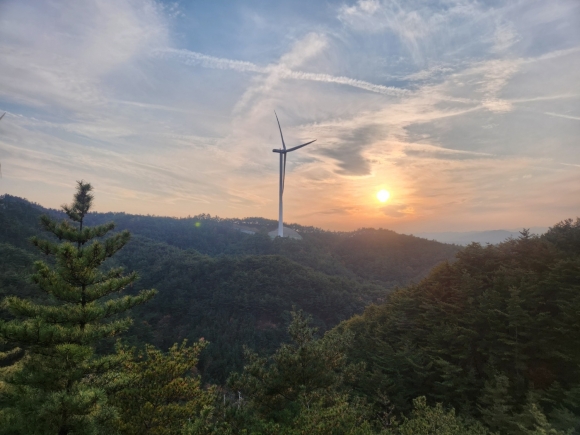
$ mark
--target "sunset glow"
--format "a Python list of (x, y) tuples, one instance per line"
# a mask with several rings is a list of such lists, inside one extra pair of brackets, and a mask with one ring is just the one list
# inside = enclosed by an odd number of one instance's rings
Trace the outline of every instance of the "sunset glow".
[(556, 0), (545, 2), (490, 2), (471, 0), (396, 2), (384, 0), (332, 0), (328, 2), (258, 2), (233, 0), (227, 8), (220, 2), (176, 2), (165, 0), (98, 0), (46, 2), (35, 0), (0, 1), (0, 114), (7, 112), (0, 122), (0, 191), (57, 209), (76, 180), (90, 180), (97, 192), (95, 210), (183, 217), (206, 213), (224, 218), (254, 216), (278, 220), (279, 157), (271, 151), (282, 146), (274, 110), (278, 115), (288, 147), (317, 139), (287, 160), (284, 220), (340, 232), (368, 226), (404, 232), (447, 231), (548, 226), (578, 214), (580, 175), (580, 94), (575, 91), (580, 80), (580, 1)]
[(388, 191), (384, 190), (380, 190), (376, 195), (378, 200), (383, 203), (387, 201), (389, 199), (390, 195), (390, 194)]
[[(580, 0), (227, 0), (0, 0), (0, 421), (1, 433), (236, 433), (422, 435), (436, 425), (440, 434), (580, 435)], [(119, 347), (107, 337), (123, 333)], [(111, 379), (132, 379), (109, 388)]]

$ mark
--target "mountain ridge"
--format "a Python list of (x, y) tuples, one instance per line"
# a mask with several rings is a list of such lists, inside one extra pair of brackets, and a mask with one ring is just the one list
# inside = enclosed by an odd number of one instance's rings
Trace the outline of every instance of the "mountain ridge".
[[(247, 346), (261, 353), (269, 353), (287, 338), (286, 324), (293, 309), (303, 310), (312, 315), (314, 324), (322, 333), (363, 310), (367, 305), (383, 302), (392, 289), (422, 280), (437, 263), (452, 260), (461, 247), (399, 234), (389, 230), (364, 228), (350, 233), (331, 232), (312, 227), (295, 226), (303, 236), (302, 240), (271, 238), (265, 232), (271, 221), (255, 217), (237, 221), (249, 222), (260, 231), (252, 236), (235, 230), (231, 220), (203, 215), (182, 219), (114, 213), (90, 213), (84, 222), (89, 226), (115, 221), (116, 231), (129, 230), (133, 239), (110, 262), (109, 266), (121, 266), (137, 272), (141, 276), (129, 293), (155, 287), (159, 294), (149, 303), (133, 310), (135, 321), (125, 340), (137, 345), (148, 342), (164, 349), (183, 339), (196, 340), (203, 337), (213, 344), (202, 355), (199, 366), (207, 379), (223, 382), (229, 373), (240, 369), (243, 363), (243, 347)], [(44, 208), (20, 198), (3, 195), (0, 208), (0, 251), (5, 254), (0, 272), (3, 294), (34, 295), (36, 290), (27, 277), (32, 268), (32, 262), (41, 257), (28, 240), (31, 236), (50, 237), (40, 229), (38, 218), (45, 213), (57, 218), (65, 216), (61, 212)]]
[[(520, 236), (522, 230), (506, 230), (500, 229), (498, 230), (466, 231), (462, 232), (421, 232), (414, 234), (418, 237), (438, 241), (442, 243), (447, 243), (465, 246), (471, 243), (490, 244), (496, 244), (501, 243), (511, 238), (513, 239)], [(548, 227), (533, 227), (528, 229), (531, 234), (542, 235), (548, 231)]]

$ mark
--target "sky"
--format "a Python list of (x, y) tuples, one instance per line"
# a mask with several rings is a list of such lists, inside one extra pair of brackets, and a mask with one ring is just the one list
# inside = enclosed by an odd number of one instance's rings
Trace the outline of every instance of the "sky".
[[(316, 139), (315, 143), (289, 154), (284, 195), (284, 220), (334, 230), (352, 230), (363, 227), (387, 228), (401, 232), (486, 230), (546, 226), (580, 215), (580, 2), (576, 0), (475, 1), (471, 0), (246, 1), (64, 0), (0, 0), (0, 113), (8, 112), (0, 122), (0, 194), (8, 193), (54, 208), (71, 200), (77, 179), (90, 182), (95, 187), (95, 210), (182, 217), (206, 213), (226, 218), (256, 216), (277, 219), (279, 155), (271, 151), (281, 146), (274, 110), (278, 115), (288, 147)], [(384, 188), (391, 198), (382, 204), (375, 195)]]

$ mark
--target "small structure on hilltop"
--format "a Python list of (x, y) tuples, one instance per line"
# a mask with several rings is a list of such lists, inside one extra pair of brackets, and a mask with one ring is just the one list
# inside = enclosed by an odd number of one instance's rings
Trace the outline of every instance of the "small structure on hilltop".
[(249, 227), (237, 224), (233, 224), (233, 229), (239, 231), (243, 233), (253, 235), (260, 231), (259, 230), (255, 228), (251, 227)]
[(279, 236), (298, 240), (302, 240), (302, 236), (299, 233), (292, 229), (287, 227), (283, 227), (282, 226), (283, 230), (282, 236), (280, 236), (279, 228), (272, 231), (271, 231), (267, 234), (273, 239)]

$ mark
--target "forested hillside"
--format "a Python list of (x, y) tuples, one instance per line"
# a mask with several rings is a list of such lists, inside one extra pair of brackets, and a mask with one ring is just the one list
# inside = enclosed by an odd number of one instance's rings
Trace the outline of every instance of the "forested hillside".
[[(538, 238), (523, 229), (521, 236), (496, 246), (473, 244), (458, 252), (454, 261), (440, 263), (422, 280), (393, 290), (386, 285), (390, 264), (382, 264), (388, 257), (402, 261), (423, 243), (419, 238), (400, 238), (392, 232), (369, 229), (343, 235), (303, 228), (304, 241), (275, 240), (233, 232), (232, 240), (225, 236), (232, 229), (218, 219), (198, 219), (193, 231), (209, 226), (208, 234), (193, 233), (191, 244), (217, 239), (223, 248), (210, 256), (166, 236), (172, 231), (151, 230), (162, 221), (144, 219), (150, 229), (132, 237), (90, 211), (92, 186), (79, 182), (73, 205), (63, 207), (64, 212), (38, 218), (44, 209), (17, 198), (3, 198), (0, 216), (3, 230), (0, 246), (0, 290), (3, 301), (0, 322), (0, 434), (158, 434), (201, 435), (228, 434), (461, 435), (580, 435), (580, 219), (563, 221)], [(439, 252), (430, 243), (414, 267)], [(312, 256), (313, 268), (295, 260), (300, 252)], [(50, 238), (38, 237), (37, 218)], [(184, 222), (169, 220), (170, 226), (180, 227)], [(334, 275), (324, 272), (326, 267), (338, 270)], [(132, 307), (133, 327), (126, 312)], [(85, 219), (99, 225), (84, 227)], [(396, 257), (396, 243), (404, 254)]]
[[(178, 219), (161, 217), (128, 215), (123, 213), (91, 213), (86, 220), (91, 225), (114, 221), (120, 230), (128, 230), (133, 234), (188, 250), (192, 249), (200, 253), (212, 256), (223, 255), (282, 255), (296, 262), (328, 274), (345, 276), (366, 281), (373, 280), (392, 286), (420, 280), (436, 263), (453, 258), (459, 247), (406, 235), (398, 234), (390, 230), (362, 229), (352, 232), (331, 232), (295, 224), (288, 225), (303, 235), (303, 240), (279, 239), (271, 240), (267, 232), (277, 227), (277, 221), (260, 218), (224, 219), (203, 214), (189, 218)], [(245, 225), (258, 231), (255, 235), (245, 234), (235, 229), (233, 225)]]
[(541, 410), (556, 429), (580, 431), (580, 219), (561, 222), (540, 238), (523, 231), (520, 238), (504, 242), (498, 246), (473, 244), (457, 254), (457, 262), (441, 264), (423, 281), (392, 293), (386, 303), (372, 306), (342, 324), (340, 329), (354, 334), (353, 346), (349, 351), (351, 361), (365, 363), (365, 374), (355, 388), (379, 405), (380, 392), (384, 392), (400, 413), (410, 409), (413, 397), (425, 396), (430, 403), (442, 402), (453, 407), (463, 415), (478, 419), (494, 432), (510, 434), (525, 433), (525, 428), (532, 430), (535, 412)]
[[(451, 258), (460, 248), (384, 230), (365, 229), (349, 233), (335, 233), (309, 227), (294, 226), (303, 236), (303, 240), (277, 239), (271, 240), (266, 231), (275, 226), (275, 222), (263, 219), (227, 220), (205, 215), (183, 219), (117, 214), (88, 213), (86, 219), (87, 225), (101, 225), (113, 220), (117, 225), (115, 231), (129, 230), (134, 237), (111, 263), (137, 271), (140, 276), (132, 291), (154, 287), (159, 291), (154, 302), (134, 309), (135, 321), (127, 339), (136, 344), (148, 342), (164, 349), (185, 338), (193, 340), (203, 337), (212, 343), (201, 356), (201, 367), (206, 379), (224, 382), (230, 372), (242, 368), (242, 347), (246, 345), (266, 353), (272, 352), (287, 335), (286, 327), (291, 309), (301, 309), (312, 315), (316, 326), (325, 331), (362, 310), (372, 302), (381, 302), (392, 288), (419, 280), (440, 261)], [(26, 276), (38, 255), (28, 238), (40, 234), (39, 218), (44, 213), (59, 219), (65, 218), (62, 211), (48, 210), (19, 198), (4, 195), (0, 208), (0, 249), (6, 252), (0, 265), (0, 295), (35, 293)], [(254, 235), (244, 234), (234, 228), (234, 224), (250, 225), (259, 231)]]

